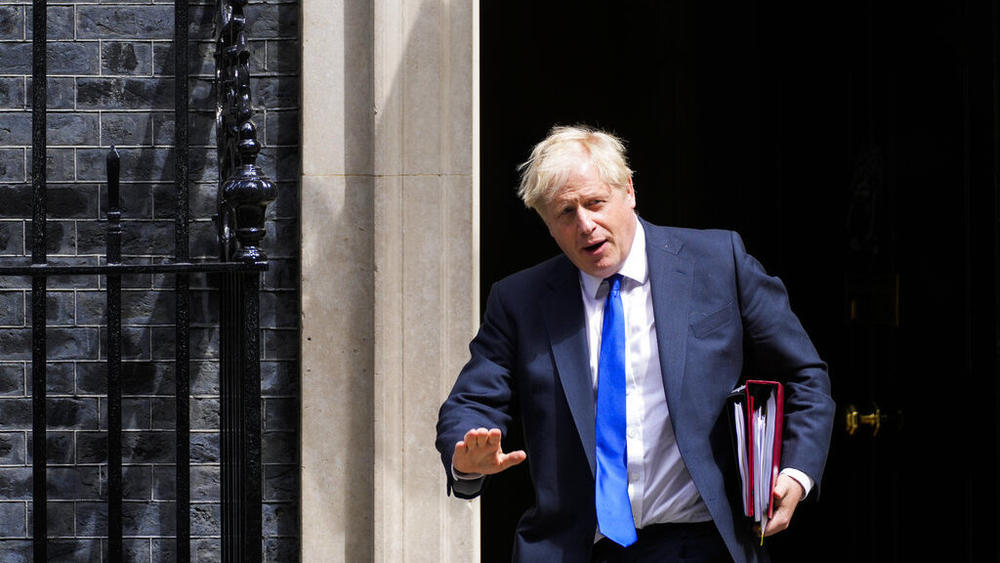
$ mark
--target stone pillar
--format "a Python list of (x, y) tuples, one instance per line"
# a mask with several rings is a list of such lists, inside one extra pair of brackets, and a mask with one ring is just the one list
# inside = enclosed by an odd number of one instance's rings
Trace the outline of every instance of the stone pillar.
[(479, 551), (478, 504), (446, 497), (442, 471), (433, 442), (437, 409), (467, 356), (467, 343), (478, 324), (477, 109), (477, 3), (421, 0), (376, 0), (373, 4), (303, 0), (302, 359), (302, 561), (475, 561)]

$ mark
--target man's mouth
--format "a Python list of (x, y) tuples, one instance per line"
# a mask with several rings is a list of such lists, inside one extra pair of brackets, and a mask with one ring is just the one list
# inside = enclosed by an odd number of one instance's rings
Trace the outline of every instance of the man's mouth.
[(590, 253), (596, 252), (604, 245), (606, 241), (601, 241), (592, 245), (586, 246), (585, 245), (584, 250)]

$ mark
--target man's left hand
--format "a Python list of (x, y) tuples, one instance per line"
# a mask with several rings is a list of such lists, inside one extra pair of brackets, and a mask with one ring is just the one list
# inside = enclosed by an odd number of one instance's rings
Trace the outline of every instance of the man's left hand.
[(773, 491), (774, 510), (773, 515), (765, 530), (764, 535), (769, 536), (777, 533), (787, 528), (797, 505), (805, 493), (801, 484), (790, 476), (779, 474), (778, 478)]

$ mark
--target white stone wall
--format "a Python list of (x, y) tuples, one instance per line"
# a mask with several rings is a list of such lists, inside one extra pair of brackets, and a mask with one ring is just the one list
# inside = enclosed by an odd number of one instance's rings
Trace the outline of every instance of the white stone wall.
[(478, 323), (477, 38), (477, 3), (419, 0), (378, 0), (374, 2), (303, 0), (302, 261), (302, 561), (475, 561), (479, 553), (478, 504), (448, 498), (433, 436), (437, 410), (467, 355), (467, 344)]

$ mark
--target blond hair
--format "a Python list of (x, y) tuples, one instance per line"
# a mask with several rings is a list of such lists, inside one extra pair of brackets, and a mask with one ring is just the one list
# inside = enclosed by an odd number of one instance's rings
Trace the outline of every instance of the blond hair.
[(614, 135), (586, 126), (554, 126), (546, 138), (534, 147), (528, 160), (520, 165), (521, 181), (517, 193), (527, 207), (532, 208), (541, 214), (542, 208), (565, 183), (582, 153), (596, 170), (602, 180), (614, 188), (626, 189), (633, 173), (627, 166), (624, 143)]

